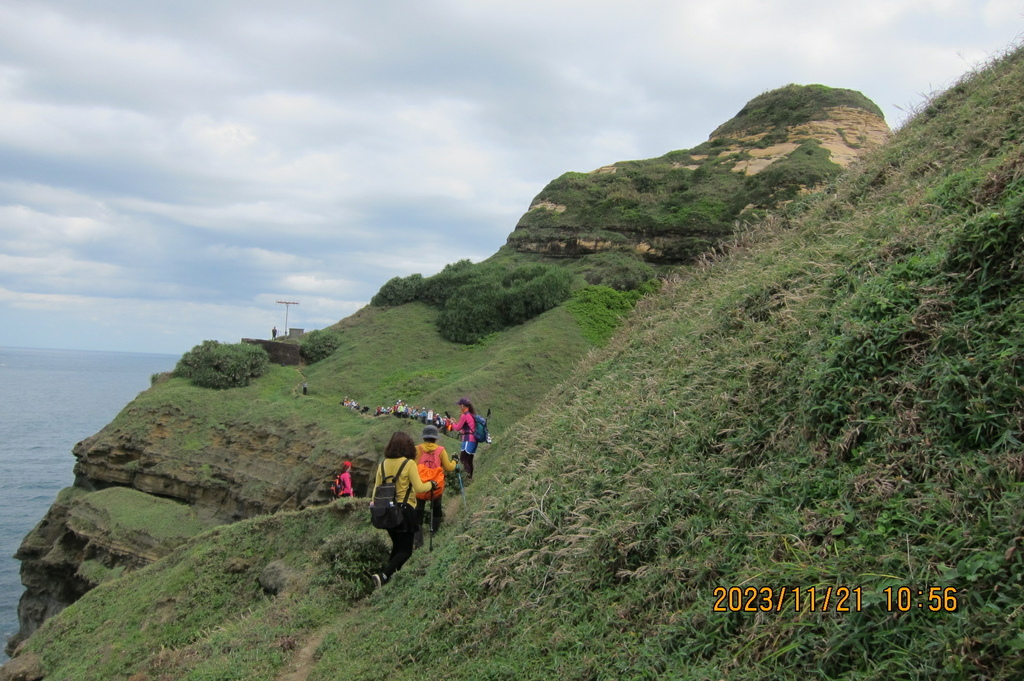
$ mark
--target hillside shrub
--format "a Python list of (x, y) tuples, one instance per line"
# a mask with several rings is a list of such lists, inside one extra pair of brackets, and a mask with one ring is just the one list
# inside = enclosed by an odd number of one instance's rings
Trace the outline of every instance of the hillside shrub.
[(599, 285), (585, 287), (575, 291), (566, 306), (580, 326), (585, 337), (594, 344), (603, 344), (609, 339), (622, 320), (643, 296), (660, 288), (660, 280), (652, 279), (636, 289), (627, 291), (618, 291), (607, 286)]
[(248, 386), (252, 379), (264, 375), (269, 367), (269, 356), (261, 347), (242, 343), (236, 344), (225, 344), (212, 340), (206, 340), (183, 355), (174, 369), (174, 376), (187, 378), (197, 386), (216, 389), (223, 389)]
[(424, 303), (438, 307), (443, 306), (456, 291), (473, 279), (476, 270), (472, 262), (467, 258), (445, 266), (439, 273), (428, 278), (421, 287), (417, 299)]
[(655, 270), (638, 255), (621, 251), (607, 251), (585, 257), (581, 273), (589, 285), (604, 285), (619, 291), (636, 289), (645, 282), (655, 277)]
[(395, 277), (386, 282), (370, 301), (371, 305), (378, 307), (399, 306), (416, 300), (420, 294), (423, 278), (421, 274), (414, 274), (407, 277)]
[(502, 289), (497, 311), (500, 315), (504, 326), (512, 326), (520, 324), (560, 304), (569, 297), (574, 276), (564, 268), (542, 265), (529, 265), (512, 271), (502, 280)]
[(501, 297), (495, 286), (481, 286), (479, 287), (467, 287), (457, 295), (449, 299), (437, 318), (437, 328), (442, 337), (452, 342), (467, 344), (472, 344), (488, 334), (501, 330), (504, 325), (500, 308)]
[(341, 338), (339, 334), (325, 330), (315, 330), (303, 336), (300, 342), (300, 352), (303, 359), (310, 364), (320, 361), (333, 354), (340, 344)]
[(492, 333), (523, 323), (556, 306), (568, 298), (575, 276), (563, 267), (535, 263), (512, 268), (496, 263), (473, 263), (466, 259), (446, 266), (439, 274), (425, 278), (418, 274), (403, 278), (396, 277), (385, 284), (370, 302), (375, 306), (391, 306), (418, 301), (441, 309), (437, 319), (437, 328), (442, 337), (452, 342), (471, 344)]

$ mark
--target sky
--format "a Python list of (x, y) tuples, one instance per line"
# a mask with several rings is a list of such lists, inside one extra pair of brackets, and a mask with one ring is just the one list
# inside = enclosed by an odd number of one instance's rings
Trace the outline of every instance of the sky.
[(566, 171), (586, 172), (617, 161), (650, 158), (698, 145), (754, 96), (792, 82), (860, 90), (879, 105), (895, 129), (930, 96), (1006, 51), (1024, 35), (1024, 0), (619, 0), (293, 0), (287, 3), (258, 0), (0, 0), (0, 346), (181, 354), (202, 341), (270, 337), (271, 327), (323, 328), (360, 309), (387, 279), (419, 272), (427, 276), (460, 259), (481, 260), (497, 251), (543, 186)]

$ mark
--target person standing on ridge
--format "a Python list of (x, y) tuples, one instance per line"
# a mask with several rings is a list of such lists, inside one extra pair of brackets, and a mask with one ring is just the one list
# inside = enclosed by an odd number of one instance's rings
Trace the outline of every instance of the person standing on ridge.
[(473, 462), (478, 443), (475, 436), (476, 424), (476, 412), (468, 397), (463, 397), (458, 400), (457, 405), (462, 410), (462, 415), (456, 423), (453, 430), (461, 432), (462, 440), (460, 458), (463, 465), (466, 470), (467, 480), (472, 480), (474, 468)]
[[(444, 447), (437, 444), (439, 437), (438, 429), (432, 425), (426, 425), (422, 431), (422, 438), (424, 442), (416, 447), (416, 461), (422, 481), (435, 481), (436, 489), (427, 493), (418, 493), (416, 507), (417, 520), (421, 527), (425, 516), (426, 503), (430, 501), (432, 510), (431, 515), (431, 532), (438, 532), (443, 515), (442, 508), (442, 497), (445, 479), (445, 473), (455, 471), (456, 463), (452, 460)], [(417, 541), (422, 544), (422, 534)]]
[(272, 329), (272, 340), (276, 340), (277, 334), (276, 324)]
[[(393, 434), (384, 451), (384, 461), (378, 466), (371, 499), (376, 497), (377, 487), (381, 485), (384, 479), (395, 477), (396, 497), (402, 507), (404, 522), (397, 527), (386, 529), (393, 543), (388, 563), (371, 576), (375, 586), (379, 587), (388, 582), (394, 573), (398, 571), (411, 556), (414, 549), (414, 539), (419, 527), (416, 516), (415, 507), (408, 503), (408, 498), (413, 494), (430, 492), (435, 485), (421, 481), (415, 461), (416, 453), (416, 448), (410, 436), (401, 430)], [(402, 465), (410, 462), (414, 465)]]
[(336, 498), (345, 497), (354, 497), (351, 479), (351, 470), (352, 464), (348, 461), (343, 462), (341, 471), (336, 477), (332, 489)]

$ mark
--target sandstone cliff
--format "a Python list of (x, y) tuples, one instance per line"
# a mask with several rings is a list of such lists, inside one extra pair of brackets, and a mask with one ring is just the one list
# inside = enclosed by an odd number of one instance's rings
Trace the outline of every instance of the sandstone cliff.
[(753, 99), (736, 117), (714, 131), (707, 142), (693, 149), (672, 152), (656, 159), (615, 163), (587, 173), (568, 173), (549, 184), (535, 199), (508, 239), (508, 246), (519, 252), (551, 257), (579, 258), (606, 251), (619, 251), (653, 263), (675, 264), (691, 260), (731, 233), (736, 222), (752, 220), (810, 190), (815, 189), (888, 138), (890, 131), (877, 107), (859, 93), (820, 86), (788, 86)]
[[(313, 447), (317, 433), (268, 423), (263, 425), (243, 424), (214, 432), (208, 440), (195, 432), (206, 427), (194, 415), (168, 405), (156, 411), (129, 406), (118, 421), (75, 446), (75, 486), (64, 490), (43, 519), (24, 539), (15, 557), (22, 561), (21, 575), (25, 591), (19, 604), (20, 631), (7, 645), (10, 652), (43, 622), (105, 579), (152, 563), (187, 539), (212, 526), (282, 510), (293, 510), (329, 501), (326, 484), (338, 462), (330, 457), (317, 457)], [(365, 465), (353, 477), (358, 489), (366, 486)], [(188, 439), (202, 442), (202, 447), (189, 450)], [(346, 456), (358, 460), (359, 451), (349, 451)], [(126, 419), (143, 428), (124, 426)]]

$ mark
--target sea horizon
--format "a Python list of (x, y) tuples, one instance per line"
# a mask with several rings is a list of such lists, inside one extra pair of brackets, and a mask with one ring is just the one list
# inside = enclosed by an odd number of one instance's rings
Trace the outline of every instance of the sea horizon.
[[(0, 517), (5, 518), (0, 528), (0, 629), (4, 642), (18, 631), (17, 604), (24, 590), (20, 581), (20, 562), (13, 557), (25, 536), (44, 517), (60, 490), (73, 485), (75, 460), (71, 452), (75, 444), (99, 431), (141, 392), (149, 387), (151, 375), (172, 370), (180, 355), (160, 353), (5, 346), (0, 346), (0, 390), (13, 399), (7, 399), (0, 422)], [(0, 649), (0, 664), (9, 659)]]

